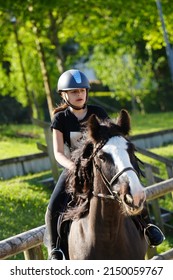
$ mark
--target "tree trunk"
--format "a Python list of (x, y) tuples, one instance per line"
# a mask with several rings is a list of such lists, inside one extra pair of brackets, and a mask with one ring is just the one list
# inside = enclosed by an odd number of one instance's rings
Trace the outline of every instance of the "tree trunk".
[(130, 88), (131, 95), (131, 99), (132, 109), (133, 113), (136, 113), (137, 112), (136, 99), (135, 95), (132, 88)]
[(36, 35), (36, 43), (38, 54), (40, 58), (40, 65), (43, 78), (43, 81), (46, 95), (48, 107), (50, 118), (51, 119), (53, 108), (54, 110), (54, 100), (53, 95), (51, 90), (49, 77), (46, 65), (46, 61), (43, 47), (40, 41), (39, 36), (39, 31), (35, 23), (34, 24), (34, 31)]
[(141, 114), (144, 115), (145, 115), (145, 109), (144, 105), (139, 96), (136, 96), (136, 101), (139, 105)]
[(55, 48), (55, 54), (57, 62), (56, 63), (58, 69), (60, 73), (63, 73), (65, 71), (64, 60), (64, 56), (62, 48), (59, 42), (58, 35), (58, 31), (56, 21), (57, 20), (53, 15), (51, 11), (50, 12), (49, 14), (50, 18), (50, 38), (51, 42), (54, 46)]
[(14, 28), (14, 32), (17, 46), (17, 49), (19, 57), (20, 64), (22, 72), (24, 84), (25, 91), (26, 93), (27, 103), (29, 110), (29, 116), (31, 120), (33, 116), (32, 106), (32, 102), (30, 97), (30, 93), (29, 93), (27, 80), (25, 70), (23, 63), (22, 54), (20, 47), (20, 43), (18, 35), (17, 27), (16, 26), (16, 22), (13, 23)]

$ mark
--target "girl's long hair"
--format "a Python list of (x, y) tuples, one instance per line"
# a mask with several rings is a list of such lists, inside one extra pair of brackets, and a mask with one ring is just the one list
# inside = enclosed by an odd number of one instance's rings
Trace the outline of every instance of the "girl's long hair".
[(60, 111), (64, 111), (68, 106), (65, 102), (61, 101), (63, 102), (61, 103), (53, 110), (52, 115), (54, 115), (58, 112)]

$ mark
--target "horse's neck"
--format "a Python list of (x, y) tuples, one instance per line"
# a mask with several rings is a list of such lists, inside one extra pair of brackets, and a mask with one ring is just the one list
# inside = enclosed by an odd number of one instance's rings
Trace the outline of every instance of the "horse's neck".
[(121, 211), (119, 207), (119, 203), (110, 199), (103, 198), (97, 197), (93, 197), (90, 202), (90, 213), (91, 213), (90, 217), (94, 222), (96, 218), (98, 222), (99, 221), (106, 221), (112, 224), (113, 225), (114, 223), (116, 227), (121, 222), (123, 217), (121, 213)]
[(120, 205), (118, 201), (107, 197), (107, 196), (111, 195), (110, 194), (108, 190), (102, 181), (96, 177), (95, 178), (95, 179), (93, 187), (93, 192), (94, 194), (90, 201), (89, 218), (91, 226), (96, 229), (97, 233), (100, 230), (110, 231), (110, 229), (114, 228), (115, 230), (117, 234), (119, 233), (119, 229), (120, 229), (123, 223), (124, 217), (122, 214), (122, 209), (120, 209)]

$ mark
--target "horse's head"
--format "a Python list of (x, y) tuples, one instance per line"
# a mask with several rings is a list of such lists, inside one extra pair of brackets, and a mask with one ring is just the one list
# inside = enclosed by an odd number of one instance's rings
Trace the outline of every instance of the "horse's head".
[(125, 110), (121, 110), (120, 114), (115, 124), (109, 120), (103, 123), (94, 115), (91, 116), (88, 122), (88, 131), (90, 138), (90, 143), (92, 143), (93, 148), (92, 150), (90, 145), (87, 156), (87, 146), (85, 150), (85, 157), (92, 157), (94, 164), (95, 175), (94, 180), (94, 195), (105, 197), (112, 199), (118, 199), (123, 205), (126, 212), (130, 215), (134, 215), (138, 213), (142, 210), (145, 199), (145, 194), (144, 189), (140, 182), (139, 177), (140, 171), (135, 153), (134, 145), (127, 139), (130, 129), (130, 118), (128, 112)]

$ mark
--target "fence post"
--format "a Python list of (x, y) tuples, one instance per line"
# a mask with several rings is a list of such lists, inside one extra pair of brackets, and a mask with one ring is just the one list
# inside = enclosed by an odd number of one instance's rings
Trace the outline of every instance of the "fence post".
[(59, 176), (58, 165), (57, 161), (55, 159), (53, 149), (52, 137), (52, 133), (50, 127), (45, 127), (44, 129), (47, 146), (47, 149), (51, 165), (52, 173), (55, 183), (57, 181)]
[(41, 245), (34, 247), (30, 249), (24, 251), (24, 254), (25, 260), (44, 260), (44, 258), (42, 250)]
[[(163, 230), (164, 230), (163, 221), (162, 222), (161, 212), (158, 201), (159, 200), (155, 199), (150, 202), (150, 203), (154, 218), (157, 225)], [(148, 185), (151, 185), (155, 183), (154, 177), (151, 169), (149, 166), (145, 166), (145, 173), (147, 180)]]
[[(159, 215), (161, 215), (159, 206), (158, 203), (158, 202), (156, 199), (151, 202), (150, 203), (151, 207), (153, 211), (153, 215), (154, 215), (156, 221), (160, 224), (162, 224), (161, 220), (160, 222), (161, 217), (160, 219), (161, 216), (159, 218)], [(145, 174), (147, 181), (148, 185), (150, 185), (154, 183), (154, 177), (150, 166), (146, 165), (145, 164), (144, 170), (145, 168)], [(157, 254), (157, 250), (158, 249), (149, 247), (147, 251), (146, 257), (147, 259), (151, 259), (153, 256)], [(148, 205), (149, 207), (149, 204)]]
[[(168, 176), (168, 178), (172, 178), (173, 176), (173, 165), (171, 164), (166, 164), (166, 168)], [(173, 192), (171, 192), (172, 200), (173, 198)]]
[[(43, 128), (44, 130), (45, 138), (47, 146), (47, 151), (49, 158), (51, 166), (52, 174), (55, 182), (57, 181), (59, 176), (58, 165), (57, 161), (55, 159), (53, 149), (52, 136), (51, 127), (50, 129), (50, 124), (46, 122), (37, 119), (33, 119), (33, 123)], [(44, 145), (39, 145), (39, 147), (43, 146)]]

